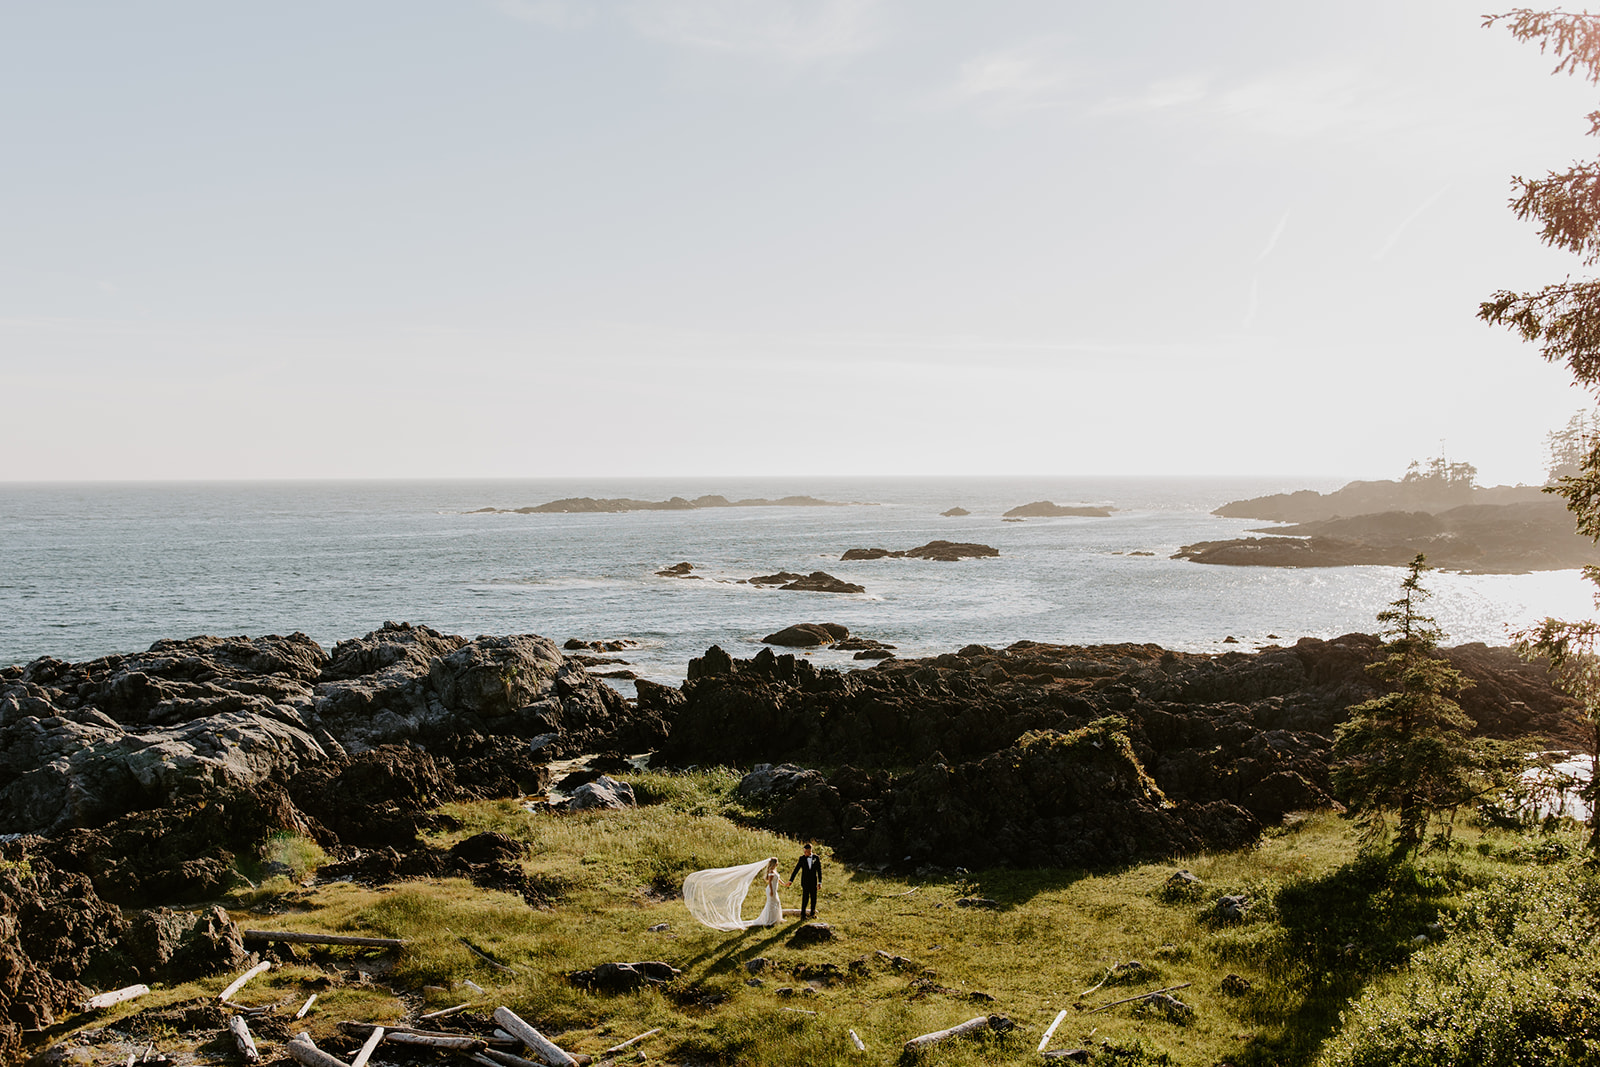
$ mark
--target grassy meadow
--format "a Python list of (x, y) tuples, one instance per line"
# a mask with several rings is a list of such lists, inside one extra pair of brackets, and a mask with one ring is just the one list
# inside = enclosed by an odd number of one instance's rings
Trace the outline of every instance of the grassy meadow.
[[(661, 1031), (631, 1049), (668, 1064), (862, 1065), (898, 1062), (907, 1039), (982, 1015), (1003, 1014), (1016, 1029), (942, 1045), (928, 1061), (951, 1065), (1041, 1062), (1036, 1047), (1059, 1011), (1068, 1012), (1047, 1047), (1087, 1049), (1096, 1063), (1200, 1065), (1311, 1064), (1354, 998), (1441, 940), (1435, 921), (1460, 909), (1465, 894), (1570, 851), (1574, 838), (1459, 826), (1452, 846), (1407, 865), (1358, 853), (1353, 826), (1331, 814), (1310, 815), (1269, 834), (1253, 849), (1100, 872), (1057, 870), (889, 872), (837, 864), (825, 848), (820, 918), (836, 933), (832, 942), (797, 949), (788, 943), (799, 922), (729, 934), (696, 925), (677, 896), (685, 873), (777, 855), (787, 876), (801, 844), (758, 829), (733, 796), (736, 773), (714, 771), (680, 775), (646, 773), (632, 779), (642, 803), (636, 810), (556, 815), (528, 811), (514, 800), (444, 807), (461, 828), (433, 842), (442, 846), (489, 829), (528, 843), (524, 867), (553, 903), (545, 908), (453, 878), (376, 888), (278, 878), (227, 901), (240, 926), (405, 938), (410, 944), (398, 952), (300, 947), (301, 962), (280, 967), (251, 982), (236, 999), (292, 1013), (312, 991), (320, 998), (303, 1024), (323, 1048), (344, 1050), (357, 1043), (335, 1029), (339, 1020), (402, 1021), (468, 1001), (483, 1015), (505, 1004), (570, 1052), (594, 1054), (654, 1027)], [(670, 985), (627, 994), (585, 993), (564, 976), (604, 962), (662, 960), (684, 971)], [(230, 976), (157, 991), (94, 1022), (217, 993)], [(1193, 1012), (1171, 1014), (1113, 1001), (1177, 985), (1172, 994)], [(1243, 919), (1223, 920), (1215, 905), (1226, 894), (1249, 899)], [(278, 852), (314, 865), (316, 850), (279, 841)], [(1168, 885), (1180, 867), (1198, 876), (1199, 885)], [(754, 985), (746, 962), (770, 960)], [(970, 897), (988, 898), (995, 907), (960, 906)], [(785, 890), (785, 905), (798, 904), (798, 886)], [(754, 890), (746, 914), (760, 909)]]

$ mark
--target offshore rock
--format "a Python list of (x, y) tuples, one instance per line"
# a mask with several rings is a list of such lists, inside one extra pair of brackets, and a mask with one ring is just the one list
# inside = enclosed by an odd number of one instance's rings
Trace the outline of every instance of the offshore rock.
[(943, 540), (936, 540), (912, 549), (891, 551), (883, 548), (849, 549), (840, 556), (841, 561), (872, 560), (883, 558), (915, 558), (950, 562), (968, 558), (999, 557), (999, 551), (991, 546), (975, 543), (962, 543)]
[(820, 623), (803, 623), (793, 625), (762, 638), (763, 643), (789, 647), (818, 647), (844, 641), (850, 636), (848, 628), (838, 624)]

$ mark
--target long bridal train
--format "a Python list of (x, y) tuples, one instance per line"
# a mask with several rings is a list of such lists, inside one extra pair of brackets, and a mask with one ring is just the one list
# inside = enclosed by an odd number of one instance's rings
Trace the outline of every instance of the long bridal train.
[[(770, 857), (750, 864), (692, 872), (683, 883), (683, 901), (694, 919), (711, 928), (726, 931), (741, 931), (754, 926), (775, 926), (783, 919), (783, 911), (778, 895), (779, 878), (776, 857)], [(741, 918), (743, 904), (750, 890), (757, 881), (765, 882), (764, 906), (759, 915), (750, 921)]]

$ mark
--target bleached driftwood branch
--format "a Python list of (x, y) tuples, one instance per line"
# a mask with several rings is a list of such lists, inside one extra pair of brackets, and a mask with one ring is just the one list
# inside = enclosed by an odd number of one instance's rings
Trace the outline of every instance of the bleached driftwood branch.
[(295, 1061), (308, 1067), (348, 1067), (343, 1061), (317, 1048), (307, 1032), (302, 1032), (286, 1044), (286, 1050)]
[(1045, 1032), (1036, 1051), (1043, 1053), (1045, 1049), (1056, 1030), (1068, 1014), (1067, 1009), (1061, 1009), (1049, 1028)]
[(302, 1019), (309, 1011), (316, 1000), (318, 995), (317, 993), (312, 993), (293, 1018), (296, 1020)]
[(981, 1031), (989, 1025), (989, 1016), (979, 1016), (945, 1030), (924, 1034), (907, 1041), (903, 1047), (903, 1057), (914, 1059), (933, 1046), (956, 1037)]
[(657, 1027), (640, 1034), (621, 1043), (606, 1049), (601, 1053), (602, 1057), (611, 1055), (626, 1049), (648, 1037), (660, 1032), (661, 1028)]
[(499, 1006), (493, 1013), (494, 1021), (535, 1051), (553, 1067), (578, 1067), (577, 1060), (564, 1050), (554, 1044), (505, 1006)]
[(148, 985), (138, 984), (97, 995), (84, 1002), (83, 1011), (91, 1011), (106, 1008), (133, 998), (144, 995), (150, 992)]
[(379, 1043), (384, 1039), (385, 1031), (382, 1026), (375, 1026), (355, 1058), (351, 1063), (351, 1067), (364, 1067)]
[(217, 996), (218, 1001), (226, 1002), (248, 982), (255, 977), (271, 968), (271, 961), (263, 961), (240, 976)]
[(408, 942), (400, 939), (349, 936), (299, 932), (281, 931), (243, 930), (242, 937), (246, 940), (256, 940), (308, 944), (341, 945), (367, 947), (397, 948), (405, 946)]
[(862, 1040), (854, 1029), (848, 1029), (848, 1034), (857, 1051), (862, 1052), (866, 1051), (866, 1046)]

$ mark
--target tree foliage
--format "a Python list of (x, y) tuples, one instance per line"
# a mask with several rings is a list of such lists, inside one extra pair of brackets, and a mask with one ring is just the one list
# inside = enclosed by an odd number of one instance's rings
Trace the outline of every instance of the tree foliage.
[(1333, 786), (1353, 817), (1359, 818), (1371, 842), (1386, 838), (1391, 814), (1396, 818), (1395, 846), (1401, 851), (1416, 851), (1425, 841), (1429, 826), (1439, 817), (1478, 797), (1489, 761), (1481, 745), (1467, 736), (1475, 725), (1452, 698), (1470, 683), (1435, 651), (1444, 635), (1421, 607), (1432, 594), (1422, 584), (1426, 558), (1416, 555), (1401, 583), (1402, 595), (1377, 615), (1386, 639), (1382, 658), (1366, 668), (1389, 692), (1354, 707), (1335, 735)]
[[(1479, 317), (1492, 324), (1507, 326), (1536, 346), (1545, 360), (1566, 366), (1579, 386), (1600, 397), (1600, 279), (1568, 279), (1531, 293), (1498, 292), (1480, 306)], [(1538, 223), (1541, 242), (1574, 253), (1585, 268), (1600, 262), (1600, 161), (1577, 161), (1564, 171), (1553, 171), (1540, 178), (1514, 177), (1511, 207), (1519, 219)], [(1524, 656), (1547, 659), (1561, 688), (1578, 700), (1595, 731), (1590, 755), (1600, 762), (1600, 668), (1595, 661), (1597, 624), (1589, 620), (1570, 622), (1549, 618), (1512, 636)], [(1557, 60), (1553, 73), (1575, 74), (1600, 85), (1600, 15), (1519, 9), (1485, 18), (1485, 26), (1501, 25), (1520, 41), (1534, 43)], [(1600, 435), (1594, 434), (1597, 419), (1591, 414), (1587, 421), (1575, 417), (1566, 430), (1552, 435), (1552, 483), (1546, 489), (1564, 497), (1580, 534), (1600, 542)], [(1584, 575), (1600, 588), (1600, 566), (1585, 566)], [(1590, 135), (1600, 134), (1600, 110), (1589, 114)], [(1600, 827), (1591, 816), (1591, 846), (1600, 845)]]

